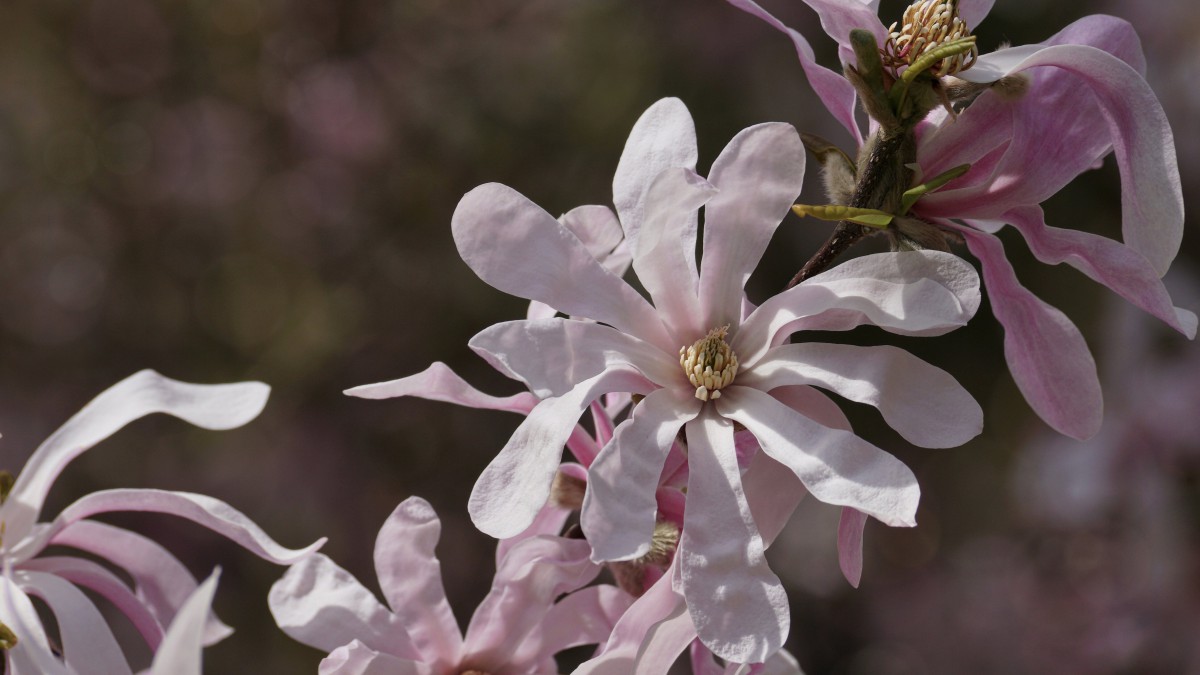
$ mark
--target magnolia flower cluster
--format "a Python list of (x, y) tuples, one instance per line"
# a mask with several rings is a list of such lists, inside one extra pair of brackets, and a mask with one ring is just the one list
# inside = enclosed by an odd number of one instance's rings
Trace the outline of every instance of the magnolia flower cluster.
[[(783, 648), (792, 622), (787, 596), (765, 553), (805, 494), (842, 510), (836, 546), (844, 576), (856, 587), (862, 574), (862, 537), (868, 516), (891, 526), (914, 527), (920, 490), (912, 470), (855, 431), (831, 395), (874, 407), (900, 438), (923, 448), (959, 447), (983, 430), (983, 410), (949, 373), (891, 345), (849, 346), (810, 338), (867, 325), (898, 336), (938, 336), (968, 323), (981, 304), (980, 275), (953, 248), (959, 243), (978, 258), (995, 316), (1006, 328), (1005, 354), (1018, 387), (1045, 422), (1068, 437), (1085, 438), (1100, 429), (1101, 403), (1095, 364), (1077, 327), (1018, 283), (995, 232), (1011, 224), (1042, 262), (1071, 264), (1185, 335), (1195, 336), (1196, 315), (1174, 307), (1160, 279), (1179, 248), (1184, 218), (1171, 131), (1144, 79), (1142, 54), (1129, 25), (1110, 17), (1086, 17), (1041, 44), (981, 53), (972, 33), (991, 5), (986, 0), (917, 3), (887, 30), (867, 1), (806, 0), (840, 48), (843, 74), (818, 66), (807, 40), (749, 0), (728, 0), (790, 36), (817, 96), (852, 137), (853, 155), (781, 122), (754, 125), (735, 135), (701, 174), (694, 122), (683, 102), (668, 97), (649, 107), (633, 127), (615, 171), (611, 205), (583, 205), (556, 218), (511, 187), (492, 182), (465, 194), (450, 224), (461, 259), (488, 285), (531, 302), (526, 317), (486, 327), (468, 346), (525, 390), (503, 397), (480, 392), (439, 362), (419, 374), (348, 390), (361, 398), (417, 397), (521, 414), (524, 419), (476, 481), (467, 507), (475, 526), (498, 540), (493, 584), (463, 631), (446, 599), (436, 551), (442, 524), (427, 501), (409, 496), (384, 521), (373, 550), (380, 597), (313, 545), (301, 550), (284, 549), (234, 508), (206, 496), (155, 490), (109, 490), (85, 496), (48, 522), (38, 522), (49, 486), (68, 462), (134, 419), (159, 411), (212, 430), (248, 423), (266, 403), (264, 384), (190, 385), (145, 370), (101, 394), (37, 449), (0, 503), (0, 614), (10, 673), (133, 673), (109, 626), (81, 587), (113, 603), (156, 654), (149, 673), (199, 673), (200, 649), (230, 632), (209, 613), (217, 574), (201, 585), (173, 555), (142, 535), (89, 519), (116, 510), (162, 512), (187, 518), (288, 569), (270, 591), (268, 605), (282, 631), (324, 653), (321, 674), (504, 675), (559, 672), (558, 652), (596, 645), (577, 673), (665, 673), (686, 651), (696, 674), (800, 673), (799, 664)], [(1121, 172), (1124, 243), (1045, 224), (1039, 203), (1112, 152)], [(745, 286), (789, 211), (839, 221), (834, 233), (785, 290), (771, 297), (748, 297)], [(797, 205), (812, 154), (820, 164), (830, 205)], [(895, 249), (838, 262), (849, 245), (877, 229)], [(89, 558), (45, 554), (49, 545), (82, 550)], [(55, 621), (45, 625), (31, 598), (45, 604)], [(854, 114), (859, 102), (870, 119), (864, 131)]]

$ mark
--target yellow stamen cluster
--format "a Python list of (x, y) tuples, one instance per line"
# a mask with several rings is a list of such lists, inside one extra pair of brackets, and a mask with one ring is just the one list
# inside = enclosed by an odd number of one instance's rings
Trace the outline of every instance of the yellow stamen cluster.
[(697, 387), (695, 397), (703, 401), (718, 398), (720, 394), (719, 390), (732, 382), (737, 371), (738, 363), (736, 356), (725, 340), (728, 330), (728, 325), (712, 330), (703, 338), (689, 347), (680, 347), (680, 364), (692, 385)]
[[(888, 30), (889, 36), (883, 50), (883, 63), (894, 69), (910, 65), (923, 54), (944, 44), (955, 40), (970, 37), (970, 29), (958, 15), (958, 0), (922, 0), (911, 5), (905, 10), (902, 22), (893, 23)], [(978, 59), (978, 50), (973, 46), (969, 51), (944, 59), (930, 69), (930, 73), (937, 77), (955, 74), (971, 67)]]

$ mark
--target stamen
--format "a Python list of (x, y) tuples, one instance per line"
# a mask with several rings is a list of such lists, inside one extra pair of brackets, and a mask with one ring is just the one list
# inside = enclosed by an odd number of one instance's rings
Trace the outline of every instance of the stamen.
[(721, 389), (732, 382), (737, 371), (738, 363), (736, 356), (725, 341), (728, 331), (728, 325), (711, 330), (703, 339), (697, 341), (689, 347), (680, 347), (680, 364), (692, 385), (696, 387), (695, 397), (703, 401), (719, 398)]
[[(972, 36), (970, 30), (958, 15), (958, 0), (922, 0), (911, 5), (905, 10), (902, 22), (895, 22), (888, 29), (889, 36), (882, 50), (884, 64), (897, 71), (902, 67), (910, 66), (923, 54), (950, 42)], [(938, 77), (955, 74), (971, 67), (979, 57), (977, 47), (972, 47), (969, 51), (946, 58), (934, 65), (929, 72)], [(897, 25), (903, 26), (897, 31)]]

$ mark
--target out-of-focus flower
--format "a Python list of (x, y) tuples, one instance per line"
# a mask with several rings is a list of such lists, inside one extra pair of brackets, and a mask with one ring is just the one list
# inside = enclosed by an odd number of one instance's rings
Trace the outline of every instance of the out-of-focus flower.
[[(1064, 314), (1020, 286), (995, 232), (1007, 223), (1020, 231), (1036, 258), (1051, 264), (1066, 262), (1190, 338), (1196, 334), (1196, 315), (1174, 307), (1160, 279), (1179, 250), (1183, 229), (1183, 202), (1172, 133), (1161, 107), (1144, 78), (1145, 64), (1137, 36), (1126, 22), (1100, 14), (1080, 19), (1041, 44), (1006, 48), (979, 56), (972, 66), (938, 79), (936, 88), (959, 112), (936, 108), (915, 127), (913, 186), (968, 164), (965, 173), (904, 207), (905, 222), (963, 240), (980, 262), (994, 313), (1005, 329), (1005, 354), (1015, 381), (1034, 410), (1055, 430), (1075, 438), (1088, 438), (1100, 428), (1103, 406), (1095, 363), (1080, 332)], [(1096, 234), (1047, 226), (1040, 204), (1088, 169), (1095, 168), (1111, 151), (1121, 172), (1123, 244)], [(808, 41), (750, 0), (728, 0), (731, 4), (766, 21), (792, 38), (807, 78), (832, 114), (846, 127), (863, 151), (856, 164), (859, 171), (878, 142), (877, 134), (865, 135), (853, 117), (857, 91), (848, 79), (816, 64)], [(895, 40), (876, 15), (874, 3), (828, 0), (805, 0), (818, 13), (825, 31), (840, 44), (843, 63), (853, 64), (852, 29), (865, 29), (881, 48)], [(990, 10), (990, 0), (964, 0), (960, 2), (928, 2), (974, 28)], [(827, 171), (855, 179), (855, 162), (839, 152), (825, 152)], [(881, 209), (881, 204), (855, 205)]]
[[(969, 265), (940, 251), (874, 255), (841, 266), (773, 298), (746, 316), (743, 286), (801, 186), (805, 153), (795, 130), (784, 124), (764, 124), (742, 131), (716, 160), (708, 181), (680, 165), (652, 175), (628, 170), (625, 185), (616, 184), (617, 210), (638, 276), (654, 304), (605, 268), (569, 229), (509, 187), (489, 183), (466, 194), (455, 212), (452, 228), (461, 256), (482, 279), (497, 288), (589, 320), (548, 318), (497, 324), (473, 338), (470, 345), (498, 369), (528, 386), (541, 400), (477, 482), (469, 506), (474, 521), (485, 532), (504, 539), (526, 529), (546, 502), (562, 451), (581, 414), (598, 398), (613, 391), (645, 396), (591, 465), (581, 521), (596, 560), (633, 560), (648, 552), (656, 523), (655, 495), (665, 459), (680, 429), (686, 432), (689, 474), (679, 568), (683, 592), (702, 641), (721, 657), (737, 662), (761, 662), (780, 647), (789, 625), (786, 596), (762, 554), (763, 544), (746, 504), (734, 442), (734, 422), (745, 425), (769, 455), (791, 469), (821, 501), (852, 507), (894, 525), (912, 525), (919, 491), (912, 473), (898, 460), (849, 432), (822, 426), (772, 395), (774, 389), (790, 385), (816, 385), (879, 407), (885, 419), (913, 444), (929, 447), (955, 447), (977, 434), (983, 422), (979, 407), (947, 374), (893, 348), (781, 343), (799, 329), (845, 330), (866, 322), (901, 334), (938, 335), (964, 324), (978, 306), (978, 278)], [(686, 109), (676, 101), (663, 104), (651, 139), (687, 138), (693, 127)], [(706, 206), (703, 269), (696, 271), (695, 228), (700, 206)]]
[(498, 563), (491, 591), (476, 610), (465, 634), (461, 633), (445, 597), (435, 549), (442, 525), (428, 502), (414, 496), (401, 503), (382, 526), (375, 545), (375, 567), (387, 608), (344, 569), (322, 554), (315, 554), (295, 565), (274, 585), (268, 598), (271, 610), (281, 628), (296, 640), (330, 653), (319, 666), (322, 675), (374, 672), (423, 675), (558, 673), (553, 655), (569, 647), (605, 642), (615, 623), (633, 600), (611, 584), (586, 587), (602, 569), (588, 558), (590, 550), (585, 541), (548, 535), (530, 536), (506, 548)]
[[(159, 512), (183, 517), (221, 534), (263, 558), (279, 564), (290, 564), (320, 547), (324, 539), (300, 551), (281, 547), (244, 515), (218, 499), (196, 494), (149, 489), (119, 489), (99, 491), (78, 499), (50, 522), (37, 522), (52, 483), (70, 461), (132, 421), (155, 412), (166, 413), (207, 429), (231, 429), (256, 418), (264, 405), (270, 388), (260, 383), (200, 385), (178, 382), (148, 370), (134, 374), (105, 391), (59, 428), (34, 452), (15, 481), (4, 486), (5, 497), (0, 508), (1, 558), (6, 570), (6, 587), (16, 607), (29, 607), (29, 596), (39, 597), (47, 606), (57, 623), (64, 665), (82, 675), (130, 673), (130, 669), (109, 626), (91, 599), (79, 589), (84, 587), (109, 601), (130, 621), (153, 651), (164, 642), (164, 627), (171, 624), (198, 583), (184, 565), (156, 542), (132, 531), (88, 519), (97, 514), (119, 511)], [(78, 549), (116, 567), (132, 579), (132, 586), (108, 568), (89, 558), (42, 554), (49, 545)], [(206, 645), (225, 637), (230, 630), (213, 617), (204, 631)], [(33, 613), (24, 622), (42, 636), (46, 631)], [(19, 646), (30, 636), (16, 635)], [(9, 616), (1, 620), (11, 627)]]

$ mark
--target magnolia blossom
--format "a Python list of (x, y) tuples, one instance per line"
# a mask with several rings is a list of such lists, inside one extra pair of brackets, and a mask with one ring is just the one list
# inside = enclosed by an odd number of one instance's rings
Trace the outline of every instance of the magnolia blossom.
[[(207, 580), (189, 594), (176, 613), (155, 654), (150, 669), (142, 675), (202, 675), (202, 648), (206, 642), (205, 633), (208, 627), (212, 601), (221, 570), (216, 569)], [(82, 675), (91, 670), (77, 670), (59, 660), (52, 652), (34, 607), (11, 579), (5, 576), (0, 581), (4, 613), (13, 620), (12, 630), (27, 637), (9, 650), (10, 672), (43, 675)]]
[[(462, 198), (453, 218), (454, 236), (463, 259), (482, 279), (497, 288), (586, 319), (545, 318), (497, 324), (473, 338), (470, 346), (503, 372), (525, 383), (540, 401), (477, 482), (469, 506), (474, 523), (485, 532), (504, 539), (526, 529), (546, 503), (563, 448), (582, 413), (599, 397), (612, 391), (645, 396), (591, 465), (581, 519), (596, 560), (634, 560), (648, 552), (656, 523), (656, 490), (666, 457), (681, 429), (685, 433), (689, 474), (679, 566), (680, 583), (701, 640), (723, 659), (742, 663), (761, 662), (780, 647), (789, 625), (785, 593), (762, 556), (763, 544), (747, 506), (734, 444), (734, 422), (745, 426), (767, 454), (789, 468), (821, 501), (851, 507), (893, 525), (912, 525), (919, 491), (912, 473), (896, 459), (849, 432), (820, 425), (774, 395), (774, 390), (791, 385), (816, 385), (880, 408), (884, 418), (908, 440), (924, 447), (953, 447), (978, 434), (982, 424), (979, 406), (946, 374), (894, 348), (782, 343), (798, 329), (844, 330), (867, 322), (900, 334), (937, 335), (964, 324), (978, 306), (978, 278), (969, 264), (943, 253), (883, 254), (862, 258), (816, 277), (745, 313), (744, 284), (801, 187), (805, 154), (796, 131), (786, 124), (764, 124), (742, 131), (718, 157), (707, 180), (678, 164), (657, 173), (627, 170), (615, 204), (636, 272), (654, 304), (603, 267), (568, 228), (508, 186), (481, 185)], [(683, 105), (670, 105), (655, 119), (657, 139), (686, 138), (693, 128)], [(699, 207), (706, 206), (702, 270), (694, 257)]]
[(385, 672), (391, 675), (459, 675), (466, 672), (505, 675), (558, 673), (553, 654), (571, 647), (602, 642), (633, 599), (609, 584), (586, 587), (601, 569), (589, 560), (586, 541), (533, 533), (500, 552), (493, 587), (474, 614), (464, 637), (445, 598), (435, 549), (442, 525), (428, 502), (414, 496), (401, 503), (383, 525), (376, 541), (375, 566), (387, 608), (344, 569), (322, 554), (315, 554), (294, 566), (270, 589), (269, 606), (279, 626), (296, 640), (330, 653), (320, 664), (320, 675)]
[[(971, 169), (941, 189), (921, 197), (908, 214), (961, 235), (970, 251), (979, 258), (994, 314), (1005, 329), (1005, 352), (1014, 380), (1035, 411), (1055, 430), (1075, 438), (1088, 438), (1100, 428), (1103, 405), (1095, 363), (1080, 332), (1065, 315), (1020, 286), (995, 232), (1006, 224), (1018, 230), (1037, 259), (1052, 264), (1066, 262), (1192, 339), (1196, 331), (1196, 315), (1174, 307), (1160, 279), (1177, 253), (1183, 233), (1183, 204), (1172, 132), (1161, 107), (1144, 78), (1145, 64), (1138, 38), (1129, 24), (1113, 17), (1096, 15), (1082, 18), (1040, 44), (1007, 48), (979, 56), (974, 65), (954, 75), (962, 81), (984, 83), (1023, 80), (1011, 91), (985, 91), (957, 115), (938, 109), (916, 128), (918, 174), (928, 178), (967, 163)], [(1096, 166), (1113, 152), (1121, 177), (1123, 243), (1083, 231), (1048, 226), (1039, 205), (1083, 172)], [(856, 88), (840, 74), (817, 65), (808, 41), (750, 0), (727, 0), (790, 36), (802, 67), (818, 96), (861, 146), (865, 135), (854, 118)], [(876, 13), (878, 3), (855, 0), (805, 0), (819, 15), (823, 29), (839, 44), (843, 63), (853, 63), (849, 32), (857, 28), (869, 30), (882, 48), (890, 36)], [(965, 0), (946, 4), (972, 30), (988, 14), (992, 0)]]
[[(131, 672), (112, 631), (92, 600), (79, 589), (87, 589), (111, 602), (130, 621), (153, 651), (164, 643), (164, 627), (170, 625), (197, 588), (196, 580), (183, 564), (156, 542), (134, 532), (89, 519), (93, 515), (117, 511), (159, 512), (183, 517), (225, 536), (263, 558), (279, 564), (290, 564), (320, 547), (324, 539), (302, 550), (289, 550), (276, 543), (243, 514), (217, 499), (197, 494), (148, 489), (116, 489), (97, 492), (78, 499), (50, 522), (37, 522), (51, 484), (70, 461), (135, 419), (160, 411), (207, 429), (231, 429), (252, 420), (262, 410), (270, 389), (261, 383), (202, 385), (180, 383), (148, 370), (135, 374), (106, 390), (58, 429), (31, 456), (0, 507), (0, 559), (6, 571), (4, 585), (12, 603), (0, 607), (0, 614), (6, 614), (9, 607), (27, 608), (32, 595), (42, 600), (56, 619), (64, 666), (81, 675), (118, 675)], [(22, 645), (45, 644), (45, 631), (35, 614), (28, 614), (22, 623), (33, 635), (22, 634), (7, 614), (0, 621), (16, 632), (17, 648), (8, 652), (9, 672), (37, 673), (43, 670), (24, 670), (20, 664)], [(94, 559), (42, 554), (49, 545), (78, 549), (119, 569), (133, 581), (132, 585)], [(231, 631), (214, 618), (209, 620), (204, 635), (205, 644), (216, 642)]]

